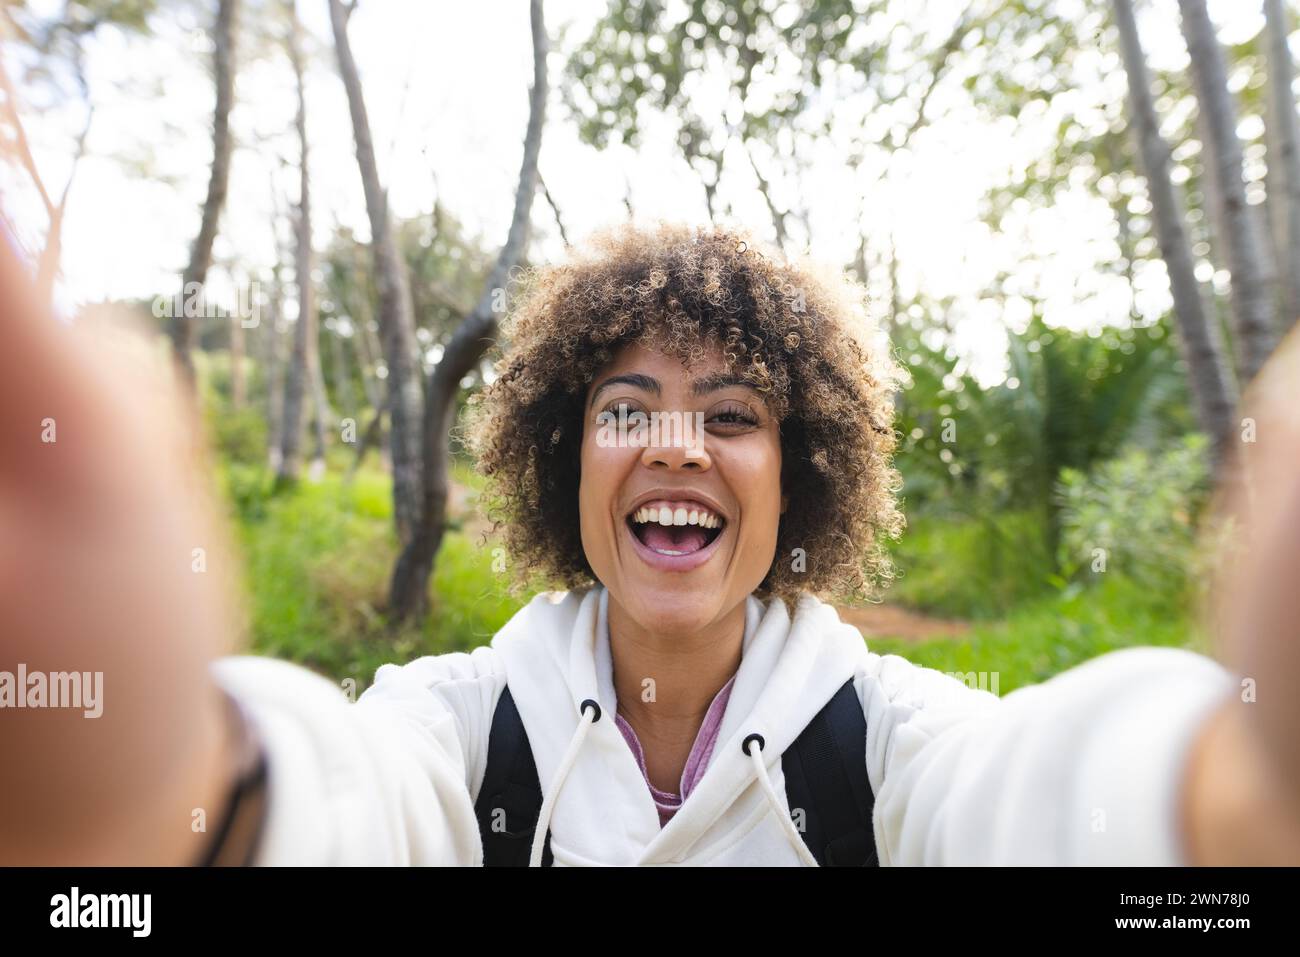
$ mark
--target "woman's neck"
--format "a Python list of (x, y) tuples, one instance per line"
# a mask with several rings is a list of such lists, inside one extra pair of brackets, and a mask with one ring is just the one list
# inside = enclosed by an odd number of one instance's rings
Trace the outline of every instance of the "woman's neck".
[(743, 601), (721, 619), (696, 633), (666, 635), (649, 631), (628, 616), (610, 595), (608, 617), (614, 684), (620, 713), (631, 726), (641, 744), (650, 781), (657, 788), (674, 794), (679, 791), (682, 771), (711, 702), (740, 666), (744, 634), (746, 605)]

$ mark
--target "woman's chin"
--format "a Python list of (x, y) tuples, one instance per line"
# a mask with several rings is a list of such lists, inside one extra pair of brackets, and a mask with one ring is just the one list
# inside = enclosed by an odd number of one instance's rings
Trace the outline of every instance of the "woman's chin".
[(707, 627), (717, 619), (722, 611), (718, 604), (722, 597), (720, 589), (684, 582), (676, 586), (653, 585), (632, 585), (629, 593), (619, 597), (620, 603), (629, 615), (645, 630), (654, 634), (693, 633)]

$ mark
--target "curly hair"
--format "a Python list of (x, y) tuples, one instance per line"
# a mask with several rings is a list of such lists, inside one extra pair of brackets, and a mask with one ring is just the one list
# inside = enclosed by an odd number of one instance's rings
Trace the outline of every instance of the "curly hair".
[(537, 583), (573, 589), (595, 584), (581, 543), (579, 493), (583, 405), (588, 384), (623, 346), (640, 341), (689, 364), (700, 359), (709, 343), (720, 343), (729, 370), (758, 388), (780, 425), (783, 487), (789, 492), (789, 508), (781, 515), (774, 561), (754, 594), (794, 603), (800, 591), (831, 599), (861, 599), (892, 576), (884, 541), (899, 535), (904, 521), (895, 503), (900, 480), (890, 461), (896, 444), (892, 399), (900, 371), (885, 348), (870, 345), (864, 288), (840, 272), (806, 260), (793, 263), (734, 228), (684, 226), (660, 222), (651, 226), (622, 225), (598, 231), (564, 263), (526, 270), (502, 328), (505, 351), (491, 384), (470, 399), (463, 435), (486, 482), (482, 503), (495, 531), (502, 526), (516, 592)]

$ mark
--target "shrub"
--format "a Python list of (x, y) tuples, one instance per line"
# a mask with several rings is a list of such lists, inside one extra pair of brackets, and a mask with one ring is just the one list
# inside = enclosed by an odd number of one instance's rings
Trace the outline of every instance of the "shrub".
[(1074, 469), (1063, 470), (1057, 489), (1063, 517), (1059, 561), (1065, 578), (1083, 582), (1116, 570), (1156, 594), (1177, 602), (1186, 599), (1188, 584), (1204, 566), (1198, 555), (1197, 523), (1210, 494), (1205, 437), (1193, 434), (1160, 454), (1133, 448), (1095, 468), (1088, 476)]

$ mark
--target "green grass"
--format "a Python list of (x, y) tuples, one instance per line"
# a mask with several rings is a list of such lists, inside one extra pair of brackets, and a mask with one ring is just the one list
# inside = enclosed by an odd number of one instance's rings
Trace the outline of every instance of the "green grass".
[(263, 469), (229, 463), (222, 472), (222, 486), (233, 512), (243, 557), (252, 651), (300, 662), (335, 680), (354, 679), (359, 691), (368, 685), (377, 666), (425, 655), (465, 650), (488, 641), (521, 604), (506, 594), (504, 578), (493, 573), (491, 545), (481, 546), (455, 530), (446, 535), (431, 589), (432, 612), (422, 627), (391, 634), (381, 613), (398, 546), (391, 522), (390, 484), (384, 475), (363, 469), (350, 484), (334, 473), (316, 484), (305, 481), (272, 495), (272, 477)]

